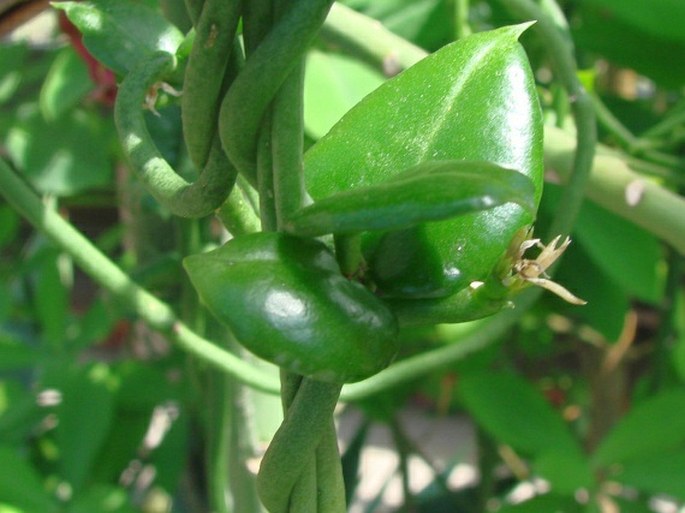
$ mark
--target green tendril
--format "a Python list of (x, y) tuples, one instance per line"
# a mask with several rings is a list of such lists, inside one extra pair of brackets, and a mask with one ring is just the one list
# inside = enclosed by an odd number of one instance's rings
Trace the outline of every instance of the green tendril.
[(207, 163), (196, 182), (190, 183), (179, 176), (162, 156), (153, 141), (145, 123), (143, 106), (149, 93), (175, 69), (176, 61), (173, 55), (165, 52), (156, 52), (136, 65), (124, 80), (119, 90), (115, 107), (115, 121), (124, 151), (132, 167), (137, 173), (151, 194), (174, 214), (182, 217), (193, 218), (203, 217), (211, 213), (222, 204), (230, 192), (235, 182), (236, 173), (223, 152), (218, 137), (214, 137)]
[(244, 68), (230, 88), (222, 103), (219, 116), (219, 131), (222, 143), (232, 163), (255, 186), (257, 179), (257, 142), (263, 116), (277, 92), (290, 73), (297, 67), (299, 60), (314, 38), (324, 20), (333, 0), (311, 0), (307, 2), (294, 2), (260, 44), (248, 57)]
[(233, 77), (225, 78), (240, 15), (241, 1), (213, 0), (206, 0), (196, 25), (196, 34), (186, 69), (181, 102), (182, 106), (183, 134), (189, 154), (198, 169), (202, 169), (207, 161), (217, 128), (218, 108), (223, 97), (222, 90)]

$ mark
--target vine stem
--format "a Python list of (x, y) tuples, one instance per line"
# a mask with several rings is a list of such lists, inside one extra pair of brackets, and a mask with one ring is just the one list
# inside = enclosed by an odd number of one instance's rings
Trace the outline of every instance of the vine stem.
[(549, 1), (545, 4), (555, 8), (554, 12), (549, 13), (540, 5), (530, 0), (507, 0), (504, 5), (522, 20), (536, 19), (537, 23), (532, 27), (543, 39), (556, 75), (567, 92), (576, 126), (577, 142), (572, 171), (565, 188), (554, 219), (549, 230), (549, 239), (559, 234), (566, 235), (571, 231), (581, 207), (587, 183), (591, 172), (597, 141), (597, 131), (593, 103), (591, 98), (585, 90), (577, 77), (577, 69), (570, 36), (555, 20), (555, 15), (558, 10), (556, 3)]
[(208, 364), (259, 390), (272, 393), (277, 393), (279, 386), (272, 377), (200, 336), (179, 320), (173, 309), (136, 283), (112, 261), (92, 244), (87, 238), (56, 212), (46, 207), (41, 200), (31, 189), (9, 166), (4, 160), (0, 159), (0, 192), (13, 207), (19, 212), (36, 228), (42, 232), (74, 259), (75, 263), (104, 288), (110, 292), (118, 301), (137, 315), (152, 328), (164, 333), (178, 346)]
[[(317, 448), (331, 426), (333, 412), (340, 394), (341, 385), (314, 381), (304, 378), (286, 413), (285, 418), (275, 435), (262, 461), (257, 482), (258, 490), (263, 503), (271, 513), (288, 513), (291, 494), (304, 472), (308, 472), (315, 460)], [(321, 512), (338, 512), (340, 509), (322, 509)]]

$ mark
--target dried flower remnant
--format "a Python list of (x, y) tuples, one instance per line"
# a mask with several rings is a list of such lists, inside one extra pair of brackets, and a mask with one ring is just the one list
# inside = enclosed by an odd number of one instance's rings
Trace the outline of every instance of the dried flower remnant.
[[(505, 285), (511, 286), (518, 281), (526, 282), (544, 288), (570, 303), (577, 305), (583, 305), (587, 302), (577, 297), (561, 285), (551, 280), (546, 271), (564, 252), (571, 242), (568, 236), (560, 245), (561, 236), (559, 235), (552, 240), (550, 244), (546, 245), (542, 244), (540, 239), (527, 239), (520, 243), (512, 269), (514, 274), (505, 279)], [(542, 252), (534, 259), (524, 258), (525, 253), (532, 247), (538, 247)]]

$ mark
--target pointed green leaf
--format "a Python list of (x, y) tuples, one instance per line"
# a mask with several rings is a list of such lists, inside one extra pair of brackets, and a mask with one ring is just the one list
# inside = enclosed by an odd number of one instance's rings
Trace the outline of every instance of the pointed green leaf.
[(685, 442), (685, 390), (680, 389), (661, 393), (637, 404), (615, 427), (604, 439), (594, 455), (593, 460), (596, 466), (603, 467), (616, 463), (620, 463), (633, 459), (647, 457), (655, 453), (675, 448)]
[(119, 74), (124, 74), (142, 57), (159, 50), (174, 53), (183, 40), (181, 32), (163, 17), (161, 13), (145, 4), (128, 0), (119, 0), (114, 2), (109, 0), (91, 0), (83, 2), (54, 2), (53, 6), (65, 12), (70, 21), (76, 25), (83, 35), (83, 43), (98, 61)]
[[(517, 170), (531, 179), (535, 188), (535, 205), (539, 200), (542, 187), (542, 120), (532, 73), (518, 38), (527, 24), (477, 34), (448, 45), (382, 85), (347, 113), (305, 156), (306, 187), (315, 202), (340, 192), (384, 183), (400, 172), (427, 161), (444, 160), (487, 161), (505, 168)], [(362, 245), (374, 279), (384, 293), (401, 297), (415, 297), (415, 279), (429, 285), (428, 295), (448, 295), (476, 280), (484, 280), (499, 261), (515, 233), (535, 218), (527, 210), (512, 202), (492, 209), (423, 225), (418, 235), (412, 231), (393, 232), (388, 240), (382, 232), (369, 232), (363, 236)], [(412, 255), (399, 260), (396, 255)]]
[(434, 221), (488, 209), (510, 202), (519, 204), (531, 212), (535, 212), (535, 189), (533, 183), (523, 174), (485, 162), (453, 161), (429, 161), (417, 165), (386, 182), (341, 192), (329, 196), (295, 213), (286, 225), (287, 230), (302, 236), (318, 236), (328, 233), (347, 234), (371, 230), (395, 230), (430, 221)]

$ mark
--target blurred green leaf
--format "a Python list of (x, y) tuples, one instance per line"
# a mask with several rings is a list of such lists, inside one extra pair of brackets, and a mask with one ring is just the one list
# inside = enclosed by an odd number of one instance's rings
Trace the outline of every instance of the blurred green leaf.
[(159, 445), (151, 452), (150, 463), (155, 466), (157, 473), (155, 483), (169, 493), (173, 493), (177, 488), (179, 480), (187, 464), (188, 456), (188, 447), (191, 440), (190, 433), (190, 419), (187, 412), (176, 403), (171, 402), (164, 405), (165, 413), (169, 421), (169, 427)]
[(77, 494), (87, 481), (94, 464), (112, 425), (114, 406), (114, 396), (108, 381), (110, 377), (108, 368), (103, 363), (84, 368), (74, 369), (66, 375), (60, 390), (63, 399), (55, 411), (59, 422), (55, 430), (59, 456), (59, 469), (61, 478), (68, 482)]
[(71, 22), (78, 27), (82, 34), (84, 44), (96, 59), (117, 73), (123, 75), (141, 58), (157, 50), (174, 53), (184, 38), (180, 31), (164, 18), (160, 12), (143, 3), (130, 0), (119, 0), (115, 2), (108, 0), (91, 0), (83, 2), (56, 2), (51, 5), (64, 11)]
[(20, 120), (10, 131), (7, 142), (7, 150), (14, 163), (40, 192), (62, 196), (68, 196), (96, 187), (104, 187), (110, 184), (112, 167), (109, 149), (112, 134), (110, 126), (99, 116), (94, 113), (78, 110), (74, 110), (51, 122), (45, 121), (34, 104), (23, 105), (19, 112)]
[(534, 460), (534, 466), (535, 473), (541, 476), (550, 483), (552, 492), (572, 496), (580, 489), (588, 489), (592, 488), (594, 481), (592, 470), (588, 459), (581, 450), (569, 451), (560, 450), (546, 452)]
[(452, 40), (452, 19), (451, 4), (442, 0), (347, 0), (345, 3), (351, 7), (367, 15), (380, 21), (388, 29), (398, 35), (412, 42), (429, 50), (435, 50)]
[(19, 215), (7, 203), (0, 203), (0, 248), (16, 239), (20, 223)]
[(618, 472), (611, 478), (618, 480), (623, 484), (654, 495), (666, 494), (685, 501), (685, 445), (676, 449), (661, 453), (656, 453), (645, 457), (633, 459), (623, 463)]
[(40, 91), (40, 107), (45, 120), (53, 121), (76, 106), (94, 87), (89, 75), (87, 67), (82, 58), (70, 46), (61, 50), (56, 57)]
[(662, 281), (657, 271), (662, 260), (661, 247), (657, 239), (644, 230), (629, 222), (588, 201), (584, 204), (574, 229), (577, 240), (582, 243), (585, 251), (604, 272), (627, 293), (643, 301), (655, 303), (661, 299)]
[(498, 440), (524, 453), (540, 456), (550, 452), (573, 456), (582, 452), (577, 442), (558, 412), (554, 411), (543, 395), (522, 378), (510, 373), (484, 371), (460, 376), (458, 389), (464, 405), (479, 424)]
[(685, 294), (682, 290), (676, 295), (674, 307), (677, 313), (674, 317), (674, 334), (675, 338), (673, 346), (673, 364), (680, 378), (681, 382), (685, 382)]
[(93, 345), (104, 341), (114, 328), (116, 319), (114, 314), (101, 298), (96, 298), (90, 306), (84, 315), (80, 318), (76, 328), (78, 332), (72, 341), (70, 339), (69, 348), (72, 351), (77, 352)]
[(37, 267), (34, 275), (35, 283), (34, 299), (35, 303), (35, 313), (42, 329), (42, 338), (58, 347), (64, 343), (69, 311), (69, 293), (60, 268), (60, 260), (64, 256), (57, 248), (50, 246), (42, 246), (34, 257), (34, 263)]
[(629, 298), (620, 285), (605, 273), (587, 254), (584, 247), (578, 244), (571, 244), (565, 255), (560, 266), (553, 279), (582, 299), (586, 300), (588, 304), (582, 307), (570, 305), (555, 297), (548, 296), (555, 306), (557, 311), (566, 315), (577, 323), (585, 323), (600, 333), (609, 342), (617, 341), (624, 327), (626, 315), (630, 308)]
[(685, 442), (685, 390), (678, 389), (664, 392), (636, 404), (604, 439), (593, 456), (593, 464), (599, 468), (604, 467), (617, 463), (626, 463), (632, 460), (648, 458), (657, 453), (669, 450), (674, 450)]
[[(40, 353), (34, 348), (27, 345), (3, 332), (0, 329), (0, 370), (4, 371), (29, 367), (36, 364), (41, 358)], [(2, 286), (0, 286), (0, 293), (2, 293)]]
[[(668, 39), (659, 33), (655, 34), (647, 32), (619, 18), (612, 18), (594, 6), (584, 3), (580, 4), (580, 21), (573, 33), (578, 47), (596, 53), (621, 66), (633, 69), (667, 88), (677, 88), (685, 84), (685, 67), (674, 65), (674, 56), (685, 55), (685, 42), (682, 38), (678, 41)], [(647, 3), (642, 2), (646, 9), (652, 9), (652, 2)], [(673, 22), (682, 23), (678, 18), (672, 17)], [(631, 6), (637, 2), (630, 2)]]
[(25, 42), (5, 44), (0, 45), (0, 105), (7, 103), (13, 96), (17, 90), (21, 82), (23, 66), (28, 48)]
[(37, 405), (35, 393), (16, 381), (0, 381), (0, 439), (5, 443), (12, 443), (21, 444), (32, 434), (42, 418), (44, 414)]
[(308, 53), (304, 88), (305, 108), (305, 128), (308, 135), (315, 139), (319, 139), (328, 132), (333, 125), (352, 107), (368, 94), (384, 82), (385, 78), (372, 68), (355, 59), (333, 53), (328, 53), (313, 49)]
[(583, 0), (583, 4), (594, 7), (604, 18), (607, 24), (613, 23), (618, 20), (635, 27), (650, 34), (685, 44), (685, 31), (683, 31), (683, 20), (685, 20), (685, 3), (681, 0), (651, 0), (647, 2), (643, 0)]
[(542, 495), (536, 496), (529, 500), (513, 505), (506, 505), (496, 511), (499, 513), (580, 513), (584, 509), (568, 495), (559, 495), (552, 493)]
[[(573, 233), (574, 240), (564, 254), (560, 264), (554, 275), (554, 280), (570, 290), (575, 295), (587, 301), (587, 305), (581, 307), (570, 305), (550, 294), (544, 296), (549, 307), (579, 324), (587, 324), (602, 335), (608, 342), (615, 342), (619, 337), (625, 324), (625, 318), (630, 306), (628, 294), (624, 290), (587, 252), (584, 245), (577, 240)], [(556, 208), (560, 201), (562, 192), (561, 187), (550, 183), (546, 183), (539, 213), (536, 231), (544, 232), (546, 222), (554, 217)], [(590, 214), (584, 214), (583, 224), (595, 222)], [(581, 223), (577, 222), (574, 230), (578, 230)], [(630, 279), (624, 277), (624, 282)], [(602, 234), (596, 235), (601, 238)]]
[(0, 502), (16, 507), (23, 513), (48, 513), (58, 510), (43, 485), (40, 475), (18, 448), (4, 445), (0, 445), (0, 460), (3, 470), (0, 474)]
[(74, 499), (68, 506), (67, 513), (134, 513), (139, 510), (133, 508), (129, 501), (128, 493), (125, 489), (103, 484), (90, 487), (83, 492), (77, 495)]

